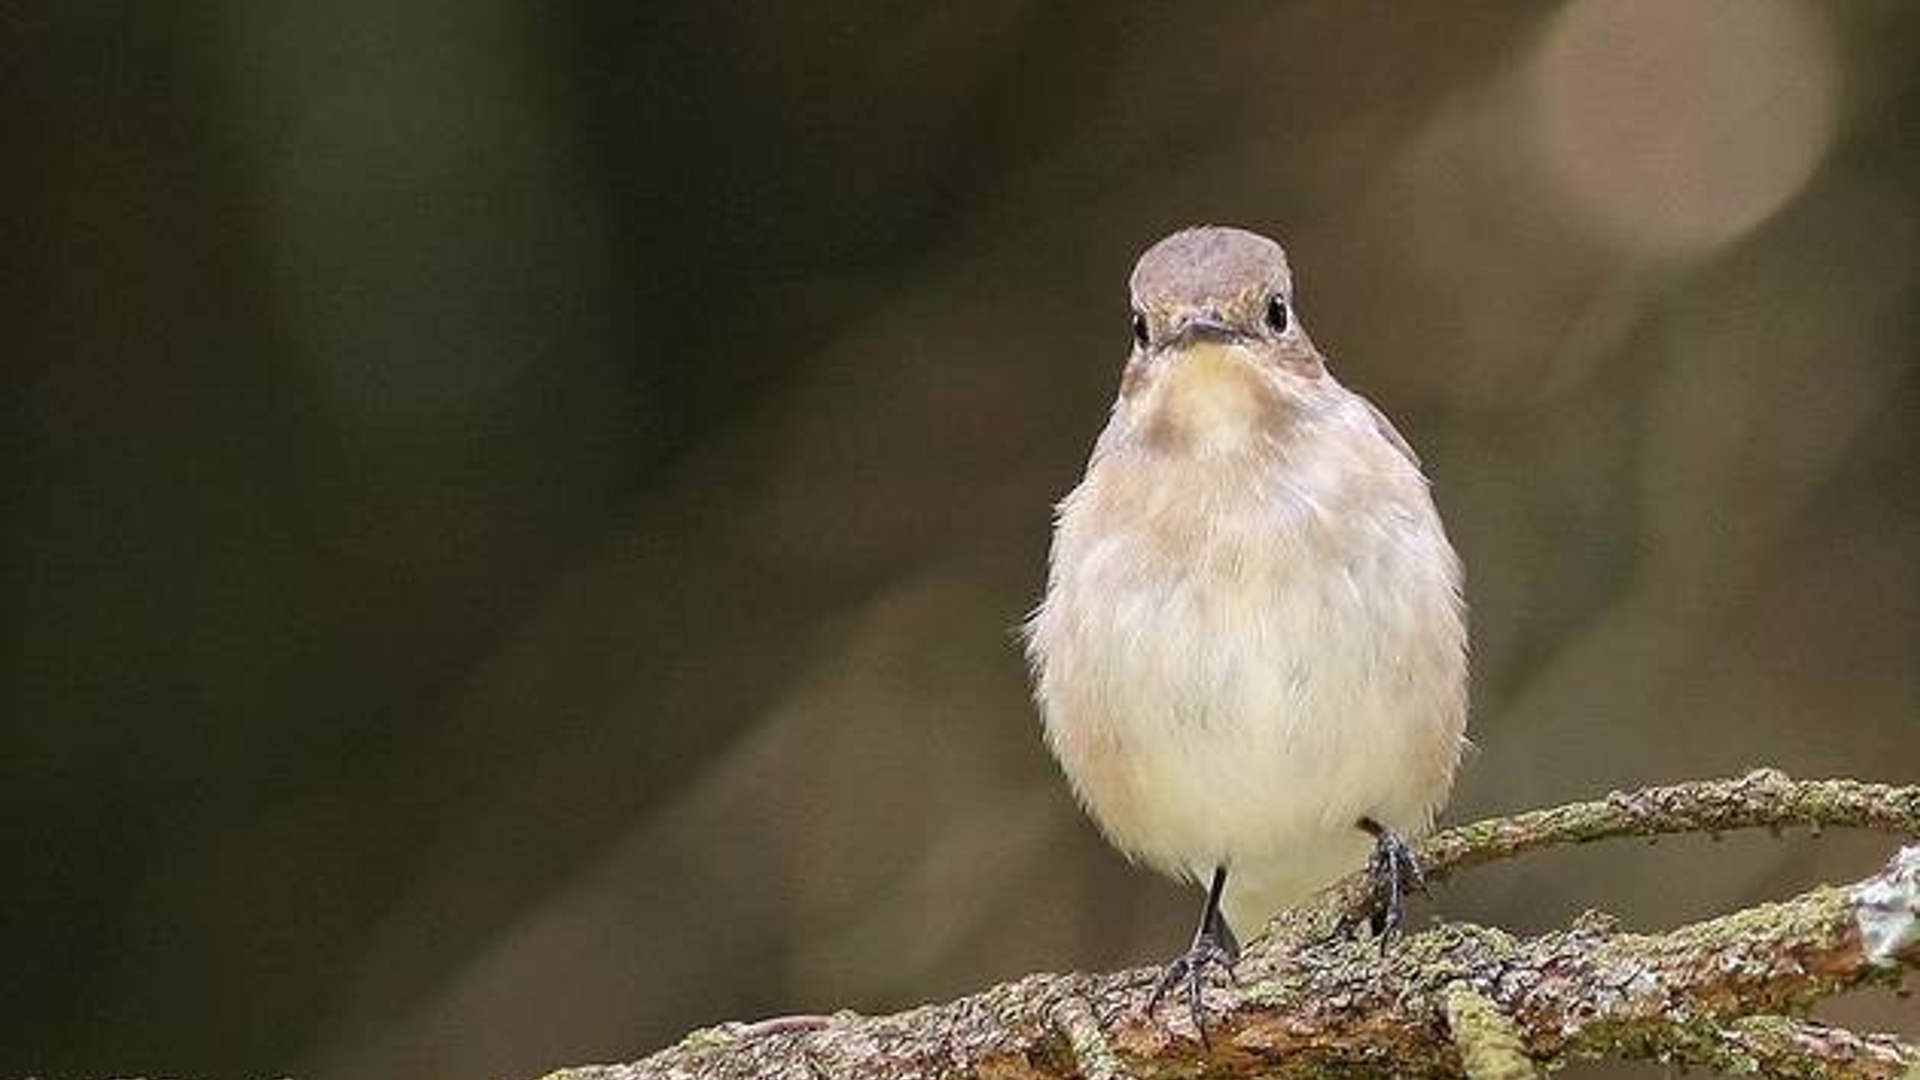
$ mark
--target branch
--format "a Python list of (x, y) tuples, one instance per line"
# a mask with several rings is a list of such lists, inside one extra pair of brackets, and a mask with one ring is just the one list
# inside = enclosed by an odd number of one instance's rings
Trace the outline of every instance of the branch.
[[(1764, 827), (1779, 835), (1787, 828), (1801, 826), (1817, 832), (1826, 827), (1862, 828), (1920, 836), (1920, 786), (1897, 786), (1846, 779), (1795, 781), (1777, 769), (1762, 768), (1730, 780), (1695, 781), (1608, 794), (1605, 798), (1486, 820), (1441, 831), (1419, 845), (1417, 855), (1425, 878), (1435, 882), (1467, 869), (1545, 849), (1620, 838), (1688, 834), (1719, 836), (1725, 832)], [(1332, 888), (1331, 904), (1344, 910), (1358, 910), (1367, 886), (1364, 875), (1356, 875)]]
[[(1883, 872), (1846, 888), (1826, 887), (1657, 935), (1619, 933), (1605, 919), (1584, 919), (1565, 931), (1524, 939), (1470, 924), (1447, 924), (1400, 941), (1383, 958), (1372, 944), (1327, 936), (1355, 883), (1337, 885), (1324, 903), (1283, 912), (1241, 960), (1238, 986), (1208, 990), (1210, 1045), (1202, 1047), (1181, 1010), (1167, 1010), (1165, 1022), (1143, 1014), (1154, 970), (1095, 975), (1035, 975), (953, 1001), (888, 1016), (838, 1015), (705, 1029), (640, 1062), (556, 1072), (551, 1080), (744, 1080), (751, 1078), (914, 1080), (946, 1078), (1141, 1080), (1195, 1076), (1520, 1078), (1542, 1065), (1597, 1056), (1644, 1058), (1806, 1080), (1890, 1080), (1920, 1071), (1920, 1052), (1888, 1036), (1862, 1035), (1788, 1018), (1837, 993), (1867, 985), (1896, 985), (1904, 971), (1920, 967), (1920, 844), (1901, 851)], [(1468, 826), (1434, 836), (1422, 849), (1437, 874), (1549, 846), (1613, 836), (1804, 824), (1857, 825), (1920, 833), (1920, 790), (1841, 781), (1797, 782), (1763, 771), (1737, 780), (1677, 785)]]
[(1606, 798), (1485, 821), (1439, 832), (1420, 847), (1421, 865), (1429, 878), (1550, 847), (1624, 837), (1646, 837), (1685, 833), (1715, 834), (1764, 826), (1777, 832), (1789, 827), (1854, 827), (1909, 834), (1920, 833), (1920, 786), (1899, 787), (1851, 780), (1795, 781), (1775, 769), (1757, 769), (1735, 780), (1700, 781), (1609, 794)]
[(1920, 1068), (1920, 1052), (1889, 1035), (1858, 1034), (1820, 1023), (1777, 1016), (1756, 1016), (1737, 1020), (1696, 1046), (1674, 1048), (1677, 1059), (1731, 1073), (1757, 1073), (1796, 1080), (1899, 1080)]

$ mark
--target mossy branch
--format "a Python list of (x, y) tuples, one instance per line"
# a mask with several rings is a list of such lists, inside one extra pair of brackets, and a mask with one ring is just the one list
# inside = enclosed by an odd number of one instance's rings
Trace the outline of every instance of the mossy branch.
[(1609, 794), (1606, 798), (1480, 822), (1440, 832), (1421, 846), (1422, 865), (1429, 878), (1546, 848), (1616, 838), (1691, 833), (1714, 834), (1763, 827), (1778, 832), (1788, 828), (1854, 827), (1909, 834), (1920, 831), (1920, 786), (1896, 786), (1843, 779), (1796, 782), (1776, 769), (1756, 769), (1732, 781), (1702, 781)]
[[(1362, 888), (1356, 880), (1337, 885), (1320, 903), (1282, 913), (1241, 960), (1238, 985), (1209, 990), (1210, 1041), (1203, 1047), (1179, 1009), (1151, 1019), (1143, 1010), (1153, 971), (1033, 976), (943, 1004), (875, 1018), (848, 1013), (705, 1029), (638, 1063), (566, 1070), (555, 1080), (745, 1080), (749, 1078), (920, 1080), (947, 1078), (1142, 1080), (1193, 1076), (1519, 1078), (1576, 1057), (1640, 1058), (1803, 1080), (1907, 1080), (1920, 1075), (1920, 1051), (1890, 1036), (1862, 1035), (1796, 1018), (1821, 999), (1864, 985), (1894, 985), (1920, 962), (1920, 844), (1902, 850), (1881, 873), (1848, 887), (1829, 886), (1659, 934), (1618, 933), (1605, 918), (1583, 919), (1567, 930), (1524, 939), (1470, 924), (1446, 924), (1399, 941), (1384, 957), (1370, 944), (1328, 934)], [(1797, 782), (1769, 769), (1740, 778), (1649, 789), (1447, 830), (1422, 845), (1422, 859), (1435, 876), (1554, 845), (1620, 836), (1794, 826), (1857, 826), (1920, 835), (1920, 789), (1840, 781)]]

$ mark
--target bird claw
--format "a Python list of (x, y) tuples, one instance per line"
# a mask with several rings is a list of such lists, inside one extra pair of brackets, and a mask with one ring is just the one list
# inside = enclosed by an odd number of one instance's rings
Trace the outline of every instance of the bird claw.
[(1206, 1029), (1203, 996), (1203, 981), (1209, 968), (1218, 967), (1232, 984), (1239, 984), (1234, 968), (1237, 955), (1211, 935), (1204, 935), (1196, 939), (1189, 950), (1169, 963), (1157, 981), (1147, 1006), (1147, 1015), (1152, 1016), (1167, 993), (1176, 986), (1182, 987), (1194, 1029), (1203, 1048), (1211, 1049)]
[(1392, 937), (1398, 933), (1404, 918), (1404, 899), (1409, 890), (1427, 894), (1426, 880), (1411, 847), (1398, 831), (1368, 820), (1362, 824), (1375, 837), (1375, 846), (1366, 866), (1369, 888), (1367, 916), (1368, 925), (1384, 954)]

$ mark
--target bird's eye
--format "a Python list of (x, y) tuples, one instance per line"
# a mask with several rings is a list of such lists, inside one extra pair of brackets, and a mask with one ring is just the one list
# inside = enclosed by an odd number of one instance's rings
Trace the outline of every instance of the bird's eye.
[(1132, 335), (1135, 341), (1139, 346), (1144, 347), (1149, 344), (1149, 328), (1147, 320), (1143, 313), (1138, 310), (1133, 310), (1130, 321)]
[(1265, 321), (1268, 327), (1276, 334), (1284, 333), (1289, 326), (1290, 314), (1288, 306), (1282, 298), (1276, 295), (1269, 298), (1265, 311)]

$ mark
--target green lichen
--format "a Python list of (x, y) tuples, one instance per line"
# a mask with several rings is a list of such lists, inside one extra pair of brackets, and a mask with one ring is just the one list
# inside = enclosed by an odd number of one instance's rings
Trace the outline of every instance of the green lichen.
[(1527, 1054), (1520, 1034), (1510, 1018), (1465, 982), (1456, 982), (1446, 992), (1445, 1007), (1450, 1033), (1459, 1051), (1468, 1080), (1536, 1080), (1539, 1074), (1535, 1065)]
[(735, 1041), (737, 1037), (723, 1025), (693, 1029), (683, 1037), (678, 1045), (683, 1048), (693, 1050), (723, 1047)]

